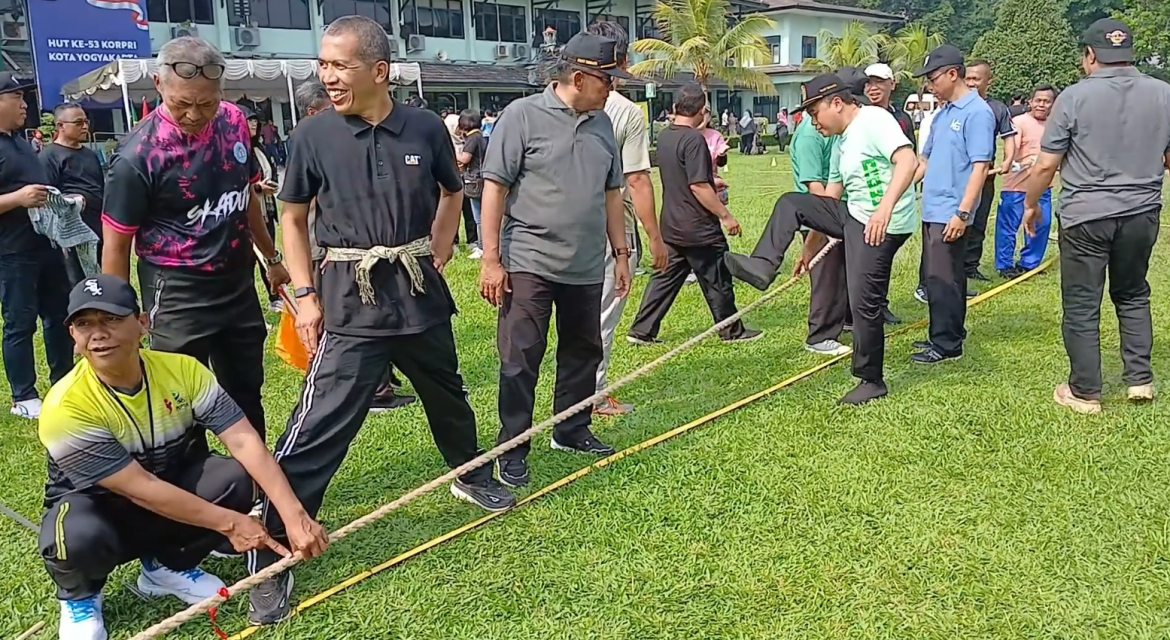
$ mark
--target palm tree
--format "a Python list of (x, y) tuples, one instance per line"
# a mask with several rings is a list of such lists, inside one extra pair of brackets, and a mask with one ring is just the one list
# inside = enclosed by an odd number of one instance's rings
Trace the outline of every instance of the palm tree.
[(661, 39), (649, 38), (636, 41), (632, 50), (649, 58), (630, 67), (630, 72), (636, 76), (668, 79), (682, 71), (692, 71), (696, 81), (705, 88), (713, 80), (719, 80), (731, 87), (743, 88), (759, 94), (775, 94), (775, 88), (769, 76), (750, 67), (770, 63), (770, 49), (760, 33), (775, 26), (775, 22), (763, 15), (744, 15), (733, 26), (729, 26), (730, 5), (727, 0), (662, 0), (655, 6), (654, 17)]
[(880, 61), (881, 54), (887, 45), (888, 37), (883, 34), (872, 31), (863, 23), (855, 21), (848, 24), (840, 36), (828, 30), (821, 30), (817, 36), (818, 41), (825, 43), (822, 47), (823, 56), (807, 60), (802, 64), (805, 71), (816, 73), (831, 73), (843, 67), (851, 66), (862, 69), (869, 65)]
[(899, 84), (912, 81), (912, 74), (921, 67), (930, 52), (944, 43), (945, 39), (941, 34), (929, 34), (924, 25), (916, 23), (907, 26), (898, 31), (893, 37), (887, 40), (886, 56)]

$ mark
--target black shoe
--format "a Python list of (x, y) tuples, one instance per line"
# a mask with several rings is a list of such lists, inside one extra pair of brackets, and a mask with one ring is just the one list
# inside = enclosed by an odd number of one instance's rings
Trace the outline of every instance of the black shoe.
[(462, 481), (457, 481), (451, 485), (451, 493), (457, 498), (472, 503), (489, 512), (495, 512), (506, 511), (516, 505), (516, 498), (499, 482), (494, 479), (490, 478), (488, 480), (478, 483), (466, 483)]
[(290, 601), (294, 581), (291, 572), (285, 571), (277, 576), (264, 581), (250, 592), (249, 615), (249, 620), (252, 625), (257, 626), (276, 624), (290, 617), (292, 613)]
[(976, 268), (976, 270), (966, 275), (968, 279), (983, 282), (989, 282), (992, 280)]
[(888, 394), (888, 389), (883, 382), (872, 382), (862, 381), (839, 401), (839, 405), (854, 406), (860, 406), (873, 401), (886, 397)]
[(508, 487), (518, 488), (527, 486), (530, 482), (529, 469), (526, 460), (522, 459), (517, 460), (499, 459), (498, 464), (498, 477), (500, 482)]
[(617, 452), (614, 448), (600, 441), (594, 436), (591, 435), (584, 438), (577, 443), (571, 444), (564, 444), (557, 441), (555, 435), (551, 440), (551, 448), (560, 451), (592, 455), (602, 457), (607, 457)]
[(891, 325), (900, 325), (903, 321), (892, 313), (888, 307), (883, 308), (883, 314), (884, 324)]
[(371, 403), (370, 410), (373, 413), (381, 413), (408, 406), (416, 402), (416, 397), (407, 395), (398, 395), (392, 387), (388, 385), (379, 389)]
[(911, 356), (911, 361), (917, 364), (932, 365), (952, 361), (956, 361), (962, 358), (962, 352), (955, 355), (946, 355), (939, 351), (933, 345), (929, 348), (920, 353)]
[(923, 286), (918, 286), (915, 291), (914, 297), (921, 303), (925, 304), (929, 304), (928, 294), (926, 288)]
[(924, 340), (922, 341), (917, 341), (912, 344), (912, 348), (919, 351), (925, 351), (933, 348), (933, 344), (928, 340)]
[(763, 337), (764, 331), (755, 329), (745, 328), (739, 335), (729, 338), (724, 338), (722, 339), (725, 344), (745, 343), (754, 341)]
[(640, 336), (633, 334), (627, 334), (627, 342), (632, 345), (637, 346), (654, 346), (664, 344), (660, 339)]
[(777, 268), (763, 259), (729, 253), (725, 253), (724, 259), (733, 277), (743, 281), (761, 291), (766, 291), (774, 281)]

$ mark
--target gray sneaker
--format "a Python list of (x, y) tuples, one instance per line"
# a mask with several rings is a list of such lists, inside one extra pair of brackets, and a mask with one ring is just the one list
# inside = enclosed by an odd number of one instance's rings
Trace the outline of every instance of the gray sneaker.
[(850, 352), (850, 348), (836, 340), (829, 339), (815, 344), (806, 344), (805, 349), (812, 353), (828, 357), (834, 357), (843, 355)]
[(292, 615), (292, 609), (290, 601), (294, 580), (291, 572), (285, 571), (274, 578), (268, 579), (252, 590), (250, 594), (249, 615), (249, 621), (254, 626), (272, 625), (284, 621)]

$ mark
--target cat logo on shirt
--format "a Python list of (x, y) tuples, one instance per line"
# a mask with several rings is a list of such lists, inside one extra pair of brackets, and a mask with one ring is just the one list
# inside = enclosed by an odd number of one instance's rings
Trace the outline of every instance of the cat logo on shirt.
[(416, 154), (408, 154), (404, 156), (405, 165), (410, 166), (416, 166), (420, 165), (421, 160), (421, 156)]

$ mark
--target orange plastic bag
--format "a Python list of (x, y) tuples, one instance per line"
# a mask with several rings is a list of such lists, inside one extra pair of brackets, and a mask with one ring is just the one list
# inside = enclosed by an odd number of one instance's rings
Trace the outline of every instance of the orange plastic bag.
[(307, 372), (309, 365), (309, 358), (306, 350), (296, 330), (296, 324), (295, 303), (291, 301), (285, 292), (281, 291), (282, 297), (285, 301), (284, 308), (279, 326), (275, 348), (278, 356), (289, 365), (303, 372)]

